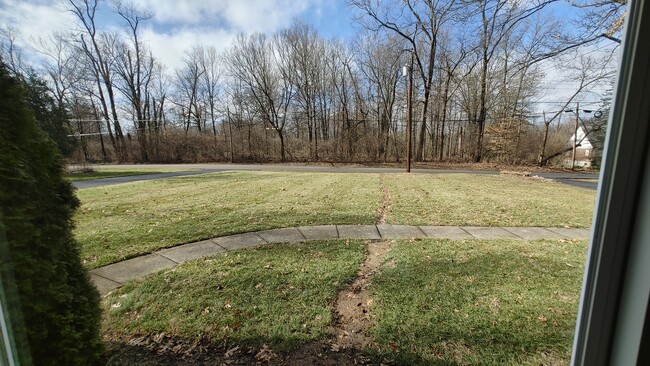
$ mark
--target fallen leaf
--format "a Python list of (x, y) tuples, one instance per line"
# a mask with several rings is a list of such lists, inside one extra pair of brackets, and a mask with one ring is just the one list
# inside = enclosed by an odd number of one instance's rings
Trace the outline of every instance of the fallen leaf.
[(265, 344), (264, 344), (262, 349), (254, 356), (255, 360), (259, 362), (268, 362), (272, 360), (278, 356)]
[(233, 356), (239, 352), (240, 348), (241, 347), (238, 346), (231, 348), (226, 351), (224, 355), (227, 358), (229, 358)]

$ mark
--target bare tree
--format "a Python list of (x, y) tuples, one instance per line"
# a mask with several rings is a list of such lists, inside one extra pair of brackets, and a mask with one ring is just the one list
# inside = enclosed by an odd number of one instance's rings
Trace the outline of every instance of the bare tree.
[(286, 58), (281, 59), (277, 52), (278, 46), (273, 42), (269, 42), (264, 35), (258, 33), (247, 36), (239, 35), (227, 54), (229, 71), (231, 76), (241, 81), (245, 86), (265, 124), (276, 132), (280, 141), (280, 151), (281, 161), (286, 161), (286, 151), (284, 129), (288, 119), (288, 110), (294, 94), (294, 88), (290, 81), (289, 66)]
[(490, 66), (503, 39), (509, 35), (515, 27), (519, 26), (522, 22), (557, 0), (542, 1), (538, 0), (523, 2), (504, 0), (472, 0), (467, 3), (475, 8), (478, 19), (478, 32), (479, 36), (478, 47), (480, 58), (480, 81), (478, 114), (473, 122), (476, 128), (476, 142), (473, 161), (477, 162), (481, 161), (483, 152), (483, 142), (488, 109), (488, 77)]
[(451, 48), (451, 44), (449, 38), (445, 37), (441, 43), (440, 61), (439, 62), (442, 73), (441, 82), (442, 86), (440, 94), (440, 108), (439, 119), (441, 123), (438, 137), (439, 141), (438, 154), (438, 160), (442, 161), (445, 147), (445, 128), (451, 95), (459, 88), (460, 84), (458, 79), (454, 88), (452, 84), (455, 78), (458, 78), (458, 70), (468, 55), (466, 48), (462, 39), (455, 45), (458, 50), (454, 51)]
[(11, 72), (13, 74), (19, 77), (24, 74), (25, 68), (23, 58), (23, 51), (17, 44), (17, 40), (19, 31), (13, 27), (9, 26), (5, 26), (0, 29), (0, 58), (6, 65)]
[[(108, 57), (109, 52), (107, 50), (111, 49), (112, 37), (106, 36), (102, 37), (97, 28), (95, 21), (97, 8), (100, 0), (69, 0), (70, 7), (69, 10), (74, 14), (81, 24), (82, 30), (79, 34), (79, 47), (88, 59), (92, 68), (96, 83), (98, 93), (97, 94), (100, 102), (111, 142), (115, 150), (119, 152), (120, 160), (128, 160), (128, 154), (122, 128), (118, 118), (114, 89), (112, 70), (114, 61)], [(111, 120), (115, 131), (116, 138), (113, 137), (112, 131), (110, 126)]]
[(217, 133), (216, 125), (217, 113), (217, 105), (221, 91), (221, 86), (220, 84), (223, 71), (219, 56), (215, 47), (211, 46), (209, 47), (202, 47), (200, 51), (200, 62), (203, 73), (200, 82), (200, 93), (203, 97), (207, 105), (206, 109), (210, 117), (213, 134), (216, 139)]
[[(550, 160), (567, 152), (573, 149), (573, 146), (563, 146), (555, 151), (547, 154), (547, 145), (549, 129), (550, 124), (558, 118), (569, 108), (576, 98), (580, 96), (591, 87), (597, 84), (610, 81), (614, 75), (614, 71), (605, 67), (611, 60), (612, 54), (608, 54), (610, 58), (605, 60), (587, 55), (583, 55), (567, 56), (572, 60), (569, 65), (564, 65), (564, 68), (572, 71), (572, 78), (578, 83), (574, 92), (558, 110), (551, 114), (549, 118), (544, 115), (544, 137), (541, 146), (538, 161), (538, 166), (545, 166)], [(585, 134), (581, 140), (577, 142), (577, 147), (594, 130), (583, 123), (582, 124)], [(575, 64), (576, 57), (579, 62)]]
[(202, 64), (202, 55), (203, 49), (198, 46), (187, 52), (183, 60), (184, 64), (182, 68), (176, 70), (176, 85), (179, 95), (174, 104), (180, 106), (184, 122), (184, 127), (187, 133), (193, 124), (199, 131), (202, 131), (205, 117), (204, 114), (205, 111), (200, 99), (200, 87), (201, 81), (205, 73), (205, 70)]
[(394, 114), (397, 97), (397, 85), (399, 81), (399, 70), (404, 61), (402, 49), (403, 42), (397, 35), (390, 35), (384, 38), (373, 33), (361, 40), (357, 48), (358, 52), (357, 57), (360, 69), (368, 83), (368, 88), (371, 93), (370, 103), (374, 103), (377, 117), (377, 145), (376, 156), (386, 161), (389, 142), (389, 135)]
[(422, 82), (422, 111), (420, 121), (420, 130), (414, 160), (423, 160), (424, 142), (426, 130), (429, 99), (432, 89), (439, 32), (445, 24), (450, 20), (456, 9), (456, 0), (406, 0), (398, 8), (386, 1), (358, 0), (349, 0), (349, 4), (359, 9), (369, 21), (364, 23), (367, 28), (376, 31), (383, 29), (393, 32), (403, 38), (412, 51), (415, 59), (415, 64)]
[[(300, 106), (302, 118), (297, 118), (297, 122), (303, 119), (306, 123), (311, 159), (318, 160), (318, 141), (322, 131), (317, 120), (317, 99), (322, 92), (323, 55), (325, 51), (324, 42), (313, 27), (297, 20), (290, 27), (279, 32), (276, 36), (275, 41), (280, 57), (285, 61), (288, 80), (294, 85), (296, 92), (295, 102)], [(298, 134), (301, 126), (297, 126)]]
[(114, 44), (114, 70), (120, 78), (120, 83), (115, 84), (130, 103), (135, 122), (136, 133), (140, 149), (140, 157), (143, 162), (148, 162), (147, 126), (148, 122), (146, 114), (148, 92), (154, 68), (154, 59), (150, 52), (148, 53), (139, 38), (139, 28), (142, 22), (152, 17), (149, 13), (138, 10), (133, 4), (116, 1), (115, 11), (124, 21), (130, 43), (118, 41)]

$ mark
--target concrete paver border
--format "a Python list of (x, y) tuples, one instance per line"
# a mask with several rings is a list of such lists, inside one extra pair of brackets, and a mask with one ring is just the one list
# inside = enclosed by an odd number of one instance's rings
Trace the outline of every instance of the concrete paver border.
[(197, 259), (236, 249), (252, 248), (273, 243), (293, 243), (317, 240), (344, 239), (357, 239), (370, 240), (430, 238), (460, 240), (473, 239), (506, 239), (525, 240), (548, 239), (583, 239), (589, 237), (589, 229), (579, 228), (503, 227), (420, 226), (397, 225), (316, 225), (273, 229), (226, 236), (185, 244), (170, 248), (162, 249), (153, 253), (115, 263), (89, 271), (91, 280), (103, 295), (133, 280), (143, 278), (160, 270), (170, 268), (189, 260)]

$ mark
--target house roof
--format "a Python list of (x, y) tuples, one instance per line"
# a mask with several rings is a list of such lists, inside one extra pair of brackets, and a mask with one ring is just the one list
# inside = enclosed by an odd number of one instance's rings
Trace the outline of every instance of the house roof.
[(584, 126), (579, 126), (576, 134), (572, 135), (569, 140), (568, 143), (572, 146), (574, 142), (574, 140), (577, 134), (577, 139), (579, 146), (580, 144), (579, 148), (586, 149), (593, 149), (593, 146), (586, 135), (585, 131), (583, 127)]

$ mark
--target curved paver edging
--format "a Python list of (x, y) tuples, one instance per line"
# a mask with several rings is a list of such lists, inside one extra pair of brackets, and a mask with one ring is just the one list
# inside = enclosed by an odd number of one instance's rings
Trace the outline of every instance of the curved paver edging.
[(274, 243), (299, 242), (335, 239), (368, 239), (372, 240), (418, 238), (461, 239), (523, 239), (527, 240), (548, 239), (576, 239), (589, 238), (589, 229), (579, 229), (532, 227), (494, 227), (438, 226), (378, 225), (320, 225), (274, 229), (220, 237), (173, 247), (98, 268), (90, 271), (91, 279), (101, 294), (105, 294), (134, 279), (139, 279), (160, 270), (173, 267), (186, 261), (197, 259), (230, 250), (253, 247)]

